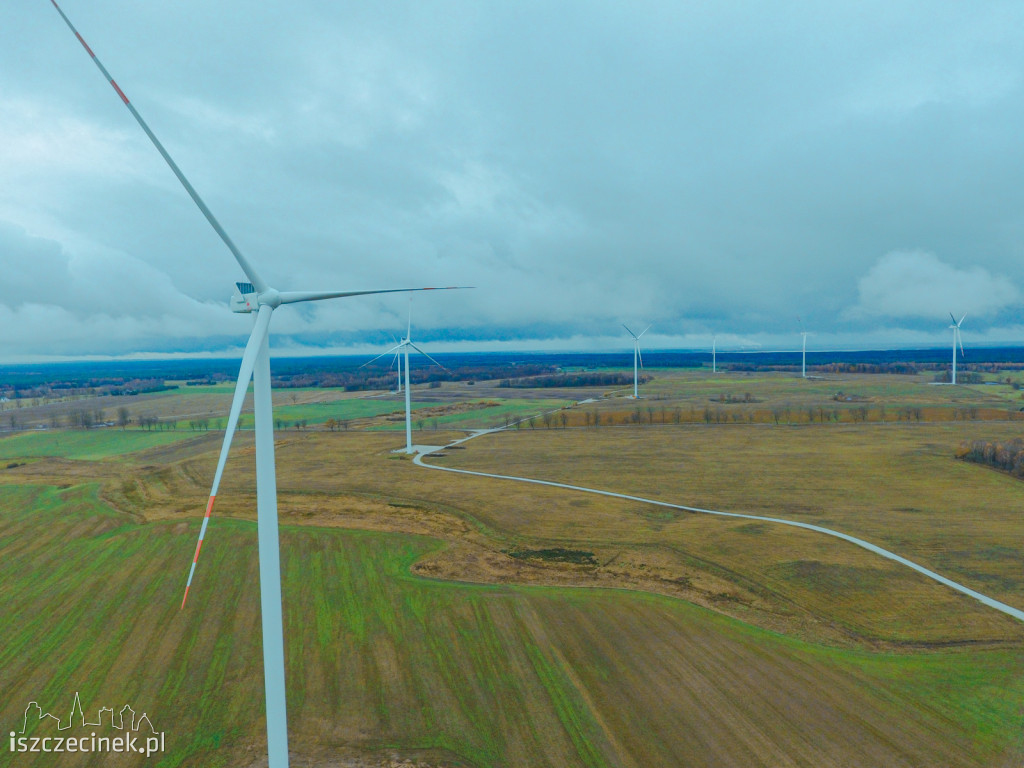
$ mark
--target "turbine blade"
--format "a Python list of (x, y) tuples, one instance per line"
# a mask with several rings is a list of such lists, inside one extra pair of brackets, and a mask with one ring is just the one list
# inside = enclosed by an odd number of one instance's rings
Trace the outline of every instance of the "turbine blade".
[(395, 351), (401, 347), (401, 343), (382, 353), (358, 367), (360, 368), (365, 367), (371, 364), (377, 360)]
[(259, 308), (255, 325), (244, 352), (219, 459), (212, 486), (210, 495), (185, 589), (181, 606), (183, 610), (186, 601), (210, 517), (240, 413), (260, 348), (268, 331), (272, 308), (266, 304)]
[(82, 37), (55, 0), (51, 0), (52, 4), (121, 99), (205, 217), (233, 255), (245, 274), (259, 292), (267, 291), (268, 286), (256, 272), (234, 243), (158, 139), (98, 58)]
[(637, 337), (638, 341), (640, 337), (641, 337), (650, 329), (651, 325), (648, 325)]
[(407, 343), (427, 358), (436, 365), (440, 367), (444, 370), (450, 372), (445, 366), (441, 364), (432, 357), (427, 353), (421, 349), (416, 345), (409, 340)]
[(959, 322), (957, 322), (958, 329), (966, 317), (966, 314), (964, 314), (961, 318)]
[(355, 296), (399, 292), (468, 289), (473, 287), (467, 286), (453, 286), (451, 287), (436, 287), (392, 289), (357, 291), (317, 292), (295, 291), (286, 291), (279, 294), (281, 304), (349, 297)]
[(639, 343), (637, 343), (636, 349), (639, 361), (640, 367), (642, 368), (644, 367), (642, 357), (642, 353), (640, 349)]
[(952, 323), (955, 325), (957, 324), (954, 316), (950, 311), (950, 315)]
[(638, 338), (624, 323), (623, 326), (632, 337), (636, 340)]
[(960, 332), (959, 326), (957, 326), (957, 339), (959, 343), (961, 353), (961, 357), (965, 357), (962, 342), (962, 335)]

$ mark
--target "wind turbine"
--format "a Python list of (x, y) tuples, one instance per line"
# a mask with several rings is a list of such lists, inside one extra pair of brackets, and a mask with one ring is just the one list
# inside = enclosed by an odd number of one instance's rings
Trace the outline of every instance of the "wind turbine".
[(397, 394), (402, 394), (402, 373), (400, 345), (398, 339), (392, 336), (396, 346), (360, 366), (360, 368), (366, 367), (377, 360), (393, 351), (395, 352), (388, 370), (397, 368), (397, 381), (396, 390), (392, 393)]
[(624, 327), (634, 340), (634, 392), (633, 399), (638, 399), (638, 360), (642, 368), (642, 356), (640, 350), (639, 340), (651, 326), (646, 327), (639, 335), (633, 333), (624, 323)]
[[(406, 336), (392, 348), (359, 367), (363, 367), (393, 352), (397, 353), (395, 357), (400, 359), (404, 351), (405, 377), (405, 385), (406, 443), (405, 453), (410, 454), (414, 452), (412, 443), (411, 412), (410, 377), (409, 368), (409, 346), (414, 349), (447, 372), (449, 370), (411, 341), (411, 304)], [(398, 375), (401, 381), (401, 367)]]
[(801, 328), (802, 344), (802, 371), (801, 376), (806, 379), (806, 346), (807, 336), (811, 334), (803, 329), (802, 319), (798, 316), (798, 322)]
[(958, 323), (952, 313), (949, 313), (953, 324), (950, 326), (953, 330), (952, 355), (952, 363), (951, 384), (956, 385), (957, 359), (957, 347), (959, 342), (961, 357), (963, 357), (964, 353), (962, 344), (961, 325), (966, 316), (962, 316)]
[(279, 546), (268, 334), (272, 313), (283, 304), (371, 294), (432, 289), (428, 288), (357, 291), (278, 291), (265, 282), (239, 250), (138, 112), (56, 2), (50, 1), (121, 99), (205, 217), (233, 255), (249, 282), (236, 284), (237, 290), (229, 303), (233, 312), (255, 313), (254, 328), (245, 347), (220, 455), (181, 607), (185, 604), (249, 381), (253, 379), (256, 456), (258, 544), (269, 768), (288, 768), (288, 751)]

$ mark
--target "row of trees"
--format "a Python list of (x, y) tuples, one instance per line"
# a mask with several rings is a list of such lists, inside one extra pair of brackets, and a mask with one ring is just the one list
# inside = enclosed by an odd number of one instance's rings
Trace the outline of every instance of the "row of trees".
[[(498, 386), (504, 388), (551, 388), (558, 387), (611, 386), (625, 386), (633, 384), (633, 375), (628, 373), (605, 371), (585, 371), (583, 372), (554, 374), (538, 376), (510, 378), (503, 379)], [(654, 378), (648, 374), (641, 374), (638, 378), (639, 384), (647, 383)]]
[(1024, 477), (1024, 439), (1016, 438), (1007, 441), (994, 441), (976, 440), (963, 442), (957, 450), (956, 457), (962, 460), (974, 462), (1006, 471), (1017, 477)]
[[(531, 416), (519, 421), (512, 421), (515, 417), (508, 415), (504, 416), (505, 427), (526, 428), (548, 428), (574, 426), (596, 427), (620, 425), (689, 424), (702, 422), (706, 424), (751, 423), (797, 424), (820, 423), (864, 423), (870, 421), (922, 421), (925, 415), (923, 408), (911, 406), (887, 410), (883, 407), (870, 409), (865, 405), (844, 408), (779, 406), (768, 409), (742, 410), (710, 405), (701, 409), (677, 406), (671, 408), (651, 402), (643, 406), (637, 405), (629, 410), (608, 410), (582, 409), (564, 410)], [(968, 408), (958, 418), (967, 418)]]
[(30, 386), (14, 386), (0, 390), (0, 398), (6, 398), (8, 407), (21, 407), (25, 404), (36, 406), (49, 402), (81, 397), (118, 396), (133, 395), (178, 389), (177, 385), (169, 385), (163, 379), (151, 378), (128, 378), (124, 379), (94, 379), (83, 381), (56, 381)]
[(761, 401), (753, 396), (749, 391), (741, 395), (733, 393), (720, 393), (714, 400), (715, 402), (728, 404), (747, 403), (756, 403)]
[(808, 366), (808, 368), (820, 373), (841, 374), (849, 373), (864, 374), (892, 374), (915, 375), (921, 370), (921, 365), (913, 362), (886, 362), (882, 363), (831, 363), (822, 365)]

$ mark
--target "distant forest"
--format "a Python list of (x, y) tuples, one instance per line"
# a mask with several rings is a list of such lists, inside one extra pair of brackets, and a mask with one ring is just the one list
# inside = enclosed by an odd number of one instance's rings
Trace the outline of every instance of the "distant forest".
[[(342, 388), (348, 391), (386, 389), (394, 386), (397, 381), (398, 371), (382, 372), (379, 367), (344, 371), (312, 371), (282, 374), (273, 377), (273, 387), (278, 388), (301, 387), (319, 387)], [(431, 384), (446, 381), (469, 381), (501, 379), (513, 373), (530, 377), (536, 377), (557, 371), (556, 366), (535, 364), (518, 366), (503, 365), (492, 367), (465, 365), (452, 368), (441, 368), (428, 362), (417, 367), (410, 366), (410, 380), (412, 384)]]
[[(0, 396), (15, 400), (66, 395), (126, 395), (154, 392), (173, 387), (165, 382), (186, 382), (193, 385), (234, 381), (238, 373), (239, 359), (185, 359), (152, 361), (94, 361), (0, 365)], [(605, 386), (631, 383), (632, 350), (610, 353), (467, 353), (434, 355), (444, 369), (418, 361), (410, 372), (414, 382), (507, 380), (509, 388), (584, 385), (588, 383)], [(274, 387), (340, 387), (353, 390), (391, 388), (398, 375), (385, 359), (365, 368), (366, 355), (272, 359)], [(807, 371), (822, 374), (863, 373), (915, 374), (934, 370), (937, 379), (949, 380), (949, 349), (846, 351), (807, 351)], [(967, 359), (958, 365), (958, 380), (968, 383), (978, 380), (980, 374), (1024, 369), (1024, 347), (968, 349)], [(718, 351), (718, 369), (737, 371), (800, 371), (800, 351), (734, 352)], [(648, 369), (710, 367), (711, 352), (649, 350), (643, 355)]]

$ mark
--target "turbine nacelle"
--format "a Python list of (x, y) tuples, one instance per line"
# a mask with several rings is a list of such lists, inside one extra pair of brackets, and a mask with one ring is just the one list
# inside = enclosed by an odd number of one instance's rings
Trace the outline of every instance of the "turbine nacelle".
[(257, 292), (252, 283), (236, 282), (236, 289), (231, 296), (229, 304), (232, 312), (239, 313), (251, 313), (257, 311), (259, 305)]
[(235, 291), (232, 295), (230, 301), (230, 309), (236, 313), (250, 313), (258, 311), (259, 307), (266, 305), (275, 309), (283, 303), (289, 303), (277, 289), (269, 288), (262, 292), (258, 293), (252, 283), (237, 282)]

